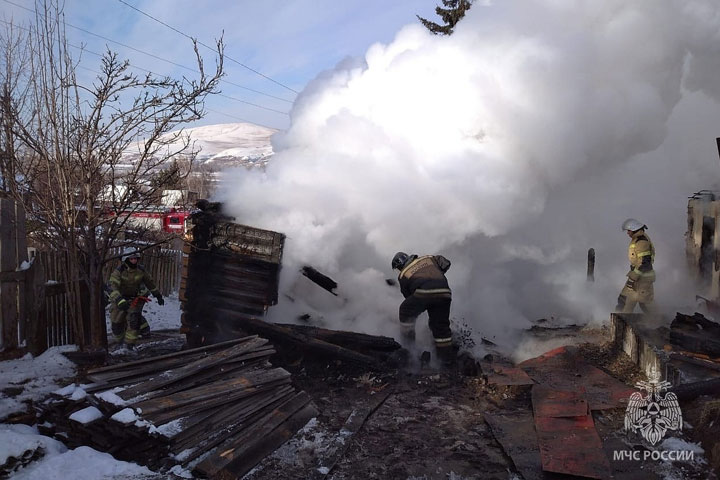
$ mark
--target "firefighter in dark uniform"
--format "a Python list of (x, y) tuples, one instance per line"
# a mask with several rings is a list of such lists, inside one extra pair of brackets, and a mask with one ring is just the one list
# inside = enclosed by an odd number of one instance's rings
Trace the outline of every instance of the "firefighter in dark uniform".
[(628, 249), (628, 256), (630, 267), (625, 285), (618, 298), (618, 303), (614, 311), (624, 313), (632, 313), (636, 305), (639, 305), (643, 312), (648, 313), (654, 312), (654, 284), (656, 276), (653, 266), (655, 251), (653, 244), (645, 231), (648, 227), (637, 219), (626, 219), (621, 228), (631, 239)]
[(111, 303), (111, 326), (114, 337), (120, 343), (124, 343), (128, 349), (133, 349), (141, 332), (149, 330), (149, 325), (143, 325), (142, 310), (145, 302), (141, 299), (148, 291), (156, 298), (159, 305), (164, 305), (164, 300), (154, 281), (139, 263), (140, 253), (133, 249), (125, 249), (122, 258), (122, 263), (111, 274), (109, 282), (110, 290), (109, 299)]
[(398, 278), (402, 294), (405, 298), (399, 308), (399, 320), (403, 336), (411, 340), (415, 338), (415, 323), (419, 315), (427, 310), (429, 318), (429, 327), (434, 338), (435, 347), (437, 356), (443, 365), (451, 365), (455, 359), (455, 352), (452, 343), (452, 333), (450, 327), (449, 317), (451, 301), (451, 291), (445, 274), (451, 265), (450, 261), (440, 255), (429, 255), (423, 256), (409, 255), (404, 252), (397, 252), (392, 260), (392, 268), (400, 271)]

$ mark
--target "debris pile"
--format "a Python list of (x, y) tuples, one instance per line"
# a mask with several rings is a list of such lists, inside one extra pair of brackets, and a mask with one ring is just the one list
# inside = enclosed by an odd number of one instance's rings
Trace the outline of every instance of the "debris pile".
[(480, 362), (487, 385), (516, 394), (523, 389), (530, 395), (532, 408), (522, 408), (485, 413), (485, 417), (499, 443), (510, 457), (518, 470), (527, 479), (544, 478), (543, 471), (594, 478), (610, 478), (610, 464), (603, 450), (603, 444), (595, 428), (592, 411), (618, 408), (623, 406), (634, 390), (583, 360), (576, 347), (560, 347), (535, 358), (527, 360), (515, 366), (501, 361), (490, 361)]
[(240, 339), (136, 361), (95, 369), (88, 372), (87, 378), (94, 383), (61, 390), (39, 408), (39, 423), (50, 420), (39, 427), (44, 435), (65, 437), (64, 442), (71, 447), (86, 445), (113, 455), (118, 459), (136, 462), (155, 468), (192, 465), (194, 473), (209, 477), (226, 475), (228, 479), (241, 476), (288, 439), (318, 413), (309, 396), (290, 385), (290, 375), (285, 369), (272, 367), (267, 358), (276, 352), (266, 339), (254, 335)]
[(236, 338), (235, 318), (228, 316), (224, 312), (238, 313), (249, 316), (263, 316), (269, 307), (277, 303), (279, 278), (285, 234), (229, 222), (230, 218), (217, 212), (221, 207), (217, 204), (215, 210), (207, 209), (193, 215), (192, 245), (186, 245), (183, 251), (185, 255), (179, 297), (183, 304), (182, 332), (186, 334), (188, 345), (194, 347)]
[(700, 313), (695, 313), (693, 316), (677, 313), (675, 318), (671, 324), (669, 338), (672, 345), (679, 347), (684, 350), (701, 355), (699, 358), (711, 359), (720, 357), (720, 324), (712, 321), (706, 318)]

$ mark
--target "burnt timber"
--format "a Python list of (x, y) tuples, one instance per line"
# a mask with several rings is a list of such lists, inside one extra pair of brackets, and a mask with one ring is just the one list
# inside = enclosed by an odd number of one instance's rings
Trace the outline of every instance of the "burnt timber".
[(207, 209), (193, 215), (192, 244), (186, 245), (181, 286), (179, 297), (183, 308), (182, 332), (186, 334), (188, 346), (194, 347), (236, 338), (235, 320), (224, 314), (227, 310), (251, 316), (263, 317), (268, 307), (277, 303), (279, 278), (285, 238), (285, 234), (229, 222), (229, 217)]

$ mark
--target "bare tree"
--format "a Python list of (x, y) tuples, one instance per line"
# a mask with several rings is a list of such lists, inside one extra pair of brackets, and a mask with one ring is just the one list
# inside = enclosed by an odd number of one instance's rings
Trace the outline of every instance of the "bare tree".
[[(117, 54), (107, 51), (102, 58), (97, 77), (90, 83), (81, 85), (76, 74), (79, 61), (71, 53), (65, 34), (63, 11), (55, 0), (40, 0), (36, 5), (36, 13), (24, 43), (30, 54), (28, 63), (22, 63), (16, 54), (5, 67), (5, 80), (13, 76), (27, 79), (23, 88), (8, 89), (8, 97), (1, 102), (3, 125), (7, 124), (10, 139), (17, 148), (13, 156), (22, 160), (12, 164), (17, 170), (13, 178), (22, 178), (23, 202), (29, 217), (39, 226), (33, 232), (35, 240), (53, 249), (69, 252), (68, 275), (72, 285), (86, 284), (87, 290), (73, 292), (78, 301), (72, 311), (79, 344), (85, 337), (92, 347), (106, 347), (104, 311), (102, 307), (103, 265), (112, 258), (113, 247), (121, 246), (128, 223), (128, 213), (147, 208), (174, 177), (163, 172), (178, 155), (193, 159), (191, 143), (181, 126), (203, 118), (205, 96), (217, 92), (217, 85), (223, 73), (223, 43), (218, 40), (215, 70), (207, 74), (195, 41), (193, 47), (199, 73), (196, 79), (161, 77), (151, 73), (136, 75), (127, 61), (120, 60)], [(80, 303), (89, 299), (90, 332), (84, 332)], [(24, 100), (17, 96), (24, 89), (27, 93)], [(19, 76), (14, 69), (24, 69)]]

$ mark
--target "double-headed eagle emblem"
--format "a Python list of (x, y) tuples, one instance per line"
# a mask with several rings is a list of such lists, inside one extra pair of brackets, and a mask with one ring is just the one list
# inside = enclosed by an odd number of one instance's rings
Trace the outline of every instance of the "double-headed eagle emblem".
[(670, 382), (662, 381), (659, 372), (653, 367), (650, 372), (648, 382), (642, 381), (635, 384), (637, 388), (648, 391), (648, 395), (643, 396), (641, 392), (634, 392), (629, 399), (624, 421), (625, 429), (634, 432), (639, 431), (643, 438), (653, 445), (657, 444), (665, 435), (668, 430), (681, 430), (683, 425), (682, 414), (675, 393), (669, 392), (661, 397), (660, 392), (671, 386)]

